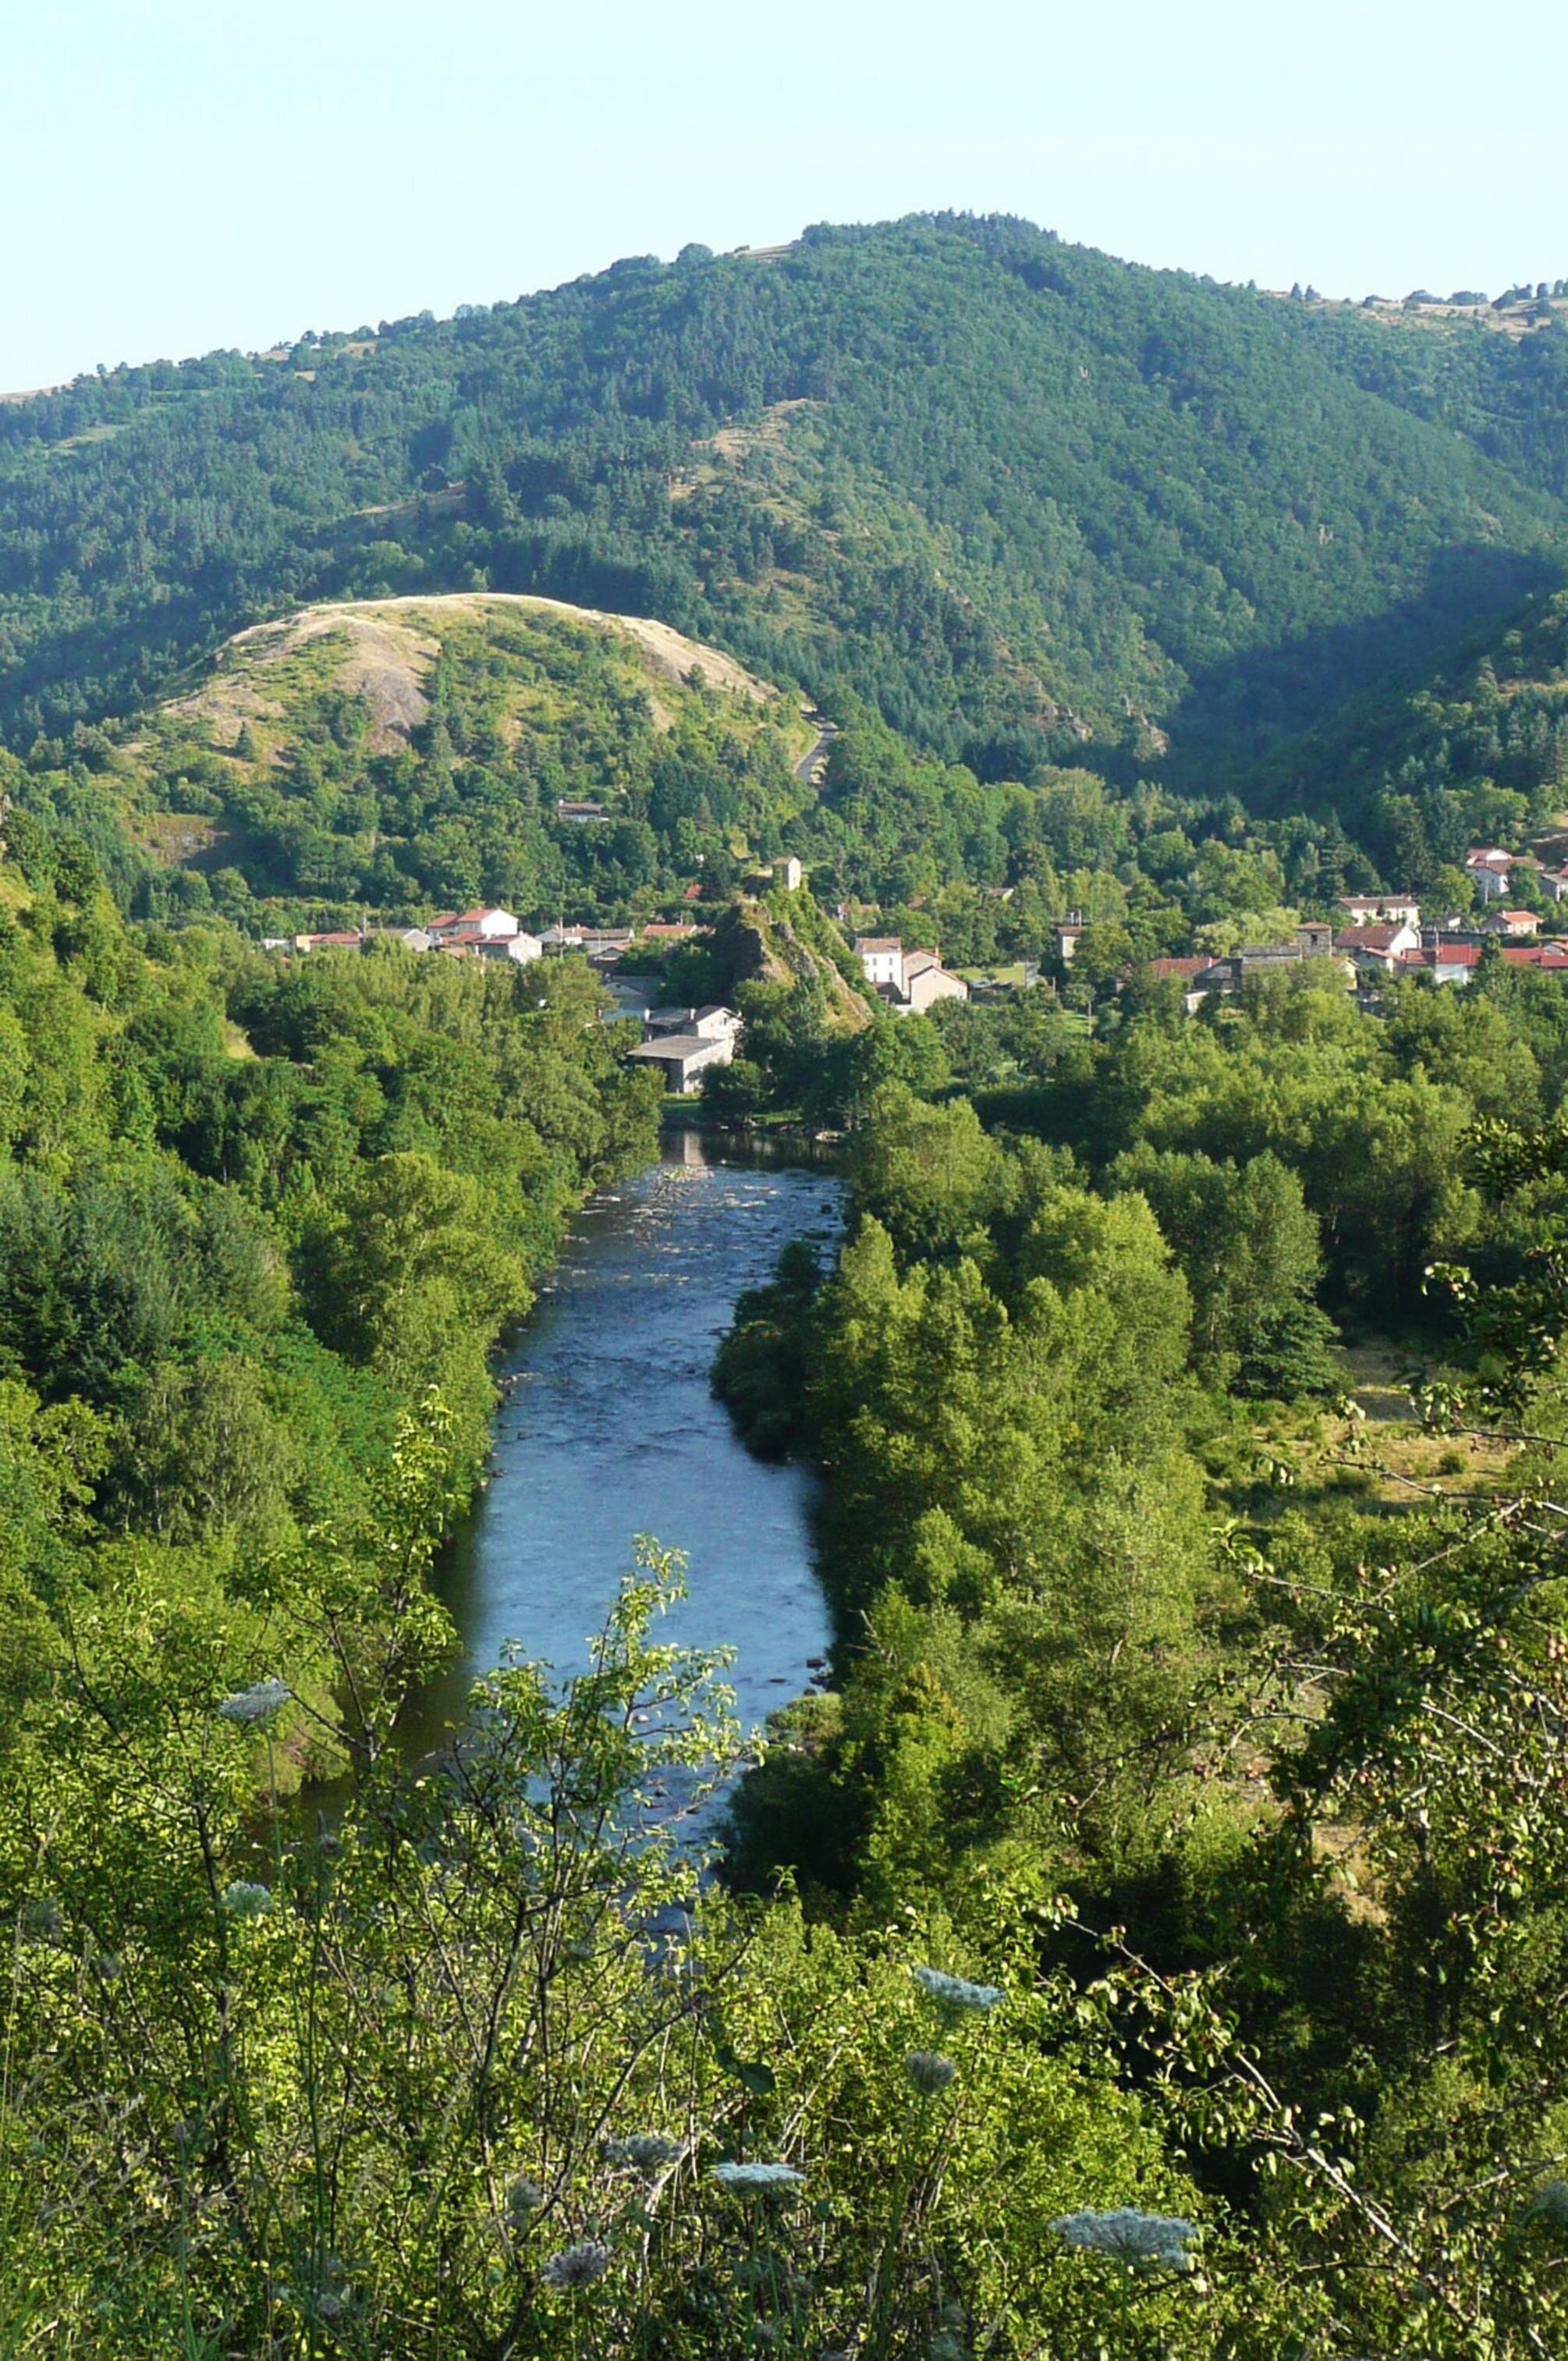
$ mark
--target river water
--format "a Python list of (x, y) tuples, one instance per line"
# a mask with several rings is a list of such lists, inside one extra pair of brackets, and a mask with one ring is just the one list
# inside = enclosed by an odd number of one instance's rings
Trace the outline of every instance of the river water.
[(462, 1635), (462, 1660), (422, 1700), (406, 1737), (416, 1752), (440, 1745), (476, 1676), (494, 1667), (509, 1642), (565, 1675), (586, 1666), (587, 1636), (600, 1626), (640, 1533), (687, 1553), (688, 1598), (661, 1625), (662, 1634), (696, 1647), (733, 1646), (731, 1682), (741, 1723), (749, 1729), (810, 1685), (809, 1661), (828, 1653), (829, 1622), (811, 1563), (812, 1477), (801, 1468), (762, 1464), (744, 1451), (707, 1382), (715, 1346), (740, 1292), (765, 1282), (786, 1242), (837, 1235), (841, 1188), (832, 1171), (733, 1158), (690, 1133), (666, 1142), (659, 1166), (591, 1198), (502, 1370), (510, 1382), (497, 1418), (492, 1479), (480, 1506), (450, 1551), (437, 1587)]

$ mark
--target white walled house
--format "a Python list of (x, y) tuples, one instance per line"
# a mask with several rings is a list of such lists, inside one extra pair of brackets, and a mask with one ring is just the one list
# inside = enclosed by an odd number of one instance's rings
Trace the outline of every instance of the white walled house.
[(1473, 848), (1465, 856), (1464, 868), (1473, 884), (1478, 899), (1484, 901), (1505, 898), (1508, 892), (1513, 864), (1512, 857), (1500, 847)]
[(1406, 953), (1420, 950), (1420, 928), (1406, 922), (1343, 928), (1334, 939), (1334, 952), (1352, 960), (1358, 970), (1375, 968), (1391, 972)]
[(540, 939), (523, 930), (520, 930), (509, 937), (488, 936), (475, 941), (472, 947), (483, 957), (507, 960), (521, 964), (530, 963), (543, 957), (543, 946)]
[(427, 931), (439, 939), (457, 935), (466, 940), (515, 936), (519, 930), (519, 922), (513, 914), (495, 906), (479, 906), (458, 914), (442, 913), (428, 922)]
[(1343, 913), (1349, 926), (1359, 927), (1383, 922), (1419, 925), (1420, 921), (1420, 904), (1418, 897), (1397, 893), (1384, 895), (1344, 895), (1336, 902), (1335, 908)]
[(853, 948), (861, 963), (867, 983), (874, 988), (885, 986), (902, 987), (904, 951), (901, 939), (859, 936), (854, 939)]

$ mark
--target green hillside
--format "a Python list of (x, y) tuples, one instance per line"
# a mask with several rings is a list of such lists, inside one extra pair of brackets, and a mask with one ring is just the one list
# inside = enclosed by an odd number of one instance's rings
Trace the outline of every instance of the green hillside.
[[(25, 761), (0, 752), (0, 785), (30, 826), (86, 840), (127, 911), (165, 922), (216, 911), (254, 934), (345, 921), (367, 910), (415, 920), (439, 907), (497, 900), (537, 925), (565, 917), (625, 922), (685, 907), (694, 888), (712, 913), (755, 867), (788, 851), (808, 862), (817, 895), (893, 901), (965, 881), (977, 892), (1031, 880), (1029, 950), (1085, 885), (1078, 875), (1099, 844), (1083, 816), (1104, 807), (1100, 780), (1046, 765), (1030, 783), (981, 783), (968, 769), (916, 753), (846, 691), (843, 729), (824, 733), (794, 697), (660, 623), (490, 592), (322, 605), (240, 634), (133, 721), (32, 743)], [(1151, 832), (1168, 806), (1149, 795), (1140, 808)], [(1223, 825), (1223, 814), (1191, 816), (1198, 836)]]
[[(122, 370), (0, 411), (0, 720), (12, 744), (132, 707), (236, 629), (318, 598), (489, 587), (660, 617), (828, 701), (848, 683), (918, 743), (1001, 778), (1092, 744), (1152, 762), (1164, 743), (1197, 774), (1309, 723), (1394, 663), (1414, 661), (1558, 577), (1568, 527), (1536, 434), (1496, 432), (1497, 390), (1452, 370), (1434, 391), (1384, 326), (1117, 262), (1014, 221), (943, 215), (864, 229), (817, 229), (765, 259), (687, 249), (674, 266), (636, 258), (545, 295), (281, 352)], [(1485, 364), (1560, 383), (1556, 326)]]
[[(36, 745), (25, 774), (14, 764), (16, 800), (48, 824), (83, 832), (133, 907), (158, 917), (215, 907), (241, 923), (307, 924), (313, 915), (364, 907), (407, 918), (487, 897), (537, 919), (651, 909), (701, 877), (721, 891), (737, 881), (749, 846), (763, 853), (811, 791), (794, 776), (815, 735), (795, 704), (724, 656), (653, 623), (554, 609), (544, 603), (469, 596), (312, 609), (230, 642), (192, 686), (109, 735), (90, 732), (71, 750)], [(591, 805), (603, 818), (564, 817), (560, 805)]]
[(1430, 890), (1442, 870), (1462, 863), (1466, 848), (1481, 838), (1521, 848), (1528, 836), (1556, 822), (1568, 797), (1568, 597), (1559, 595), (1532, 604), (1444, 658), (1362, 697), (1297, 745), (1281, 751), (1252, 782), (1252, 801), (1281, 812), (1332, 800), (1345, 829), (1366, 846), (1387, 880)]

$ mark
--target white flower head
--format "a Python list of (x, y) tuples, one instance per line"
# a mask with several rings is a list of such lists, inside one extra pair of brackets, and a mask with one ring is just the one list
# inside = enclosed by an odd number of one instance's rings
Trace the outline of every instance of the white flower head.
[(220, 1898), (222, 1906), (229, 1915), (240, 1918), (254, 1918), (264, 1915), (271, 1908), (272, 1895), (267, 1885), (242, 1881), (235, 1881), (225, 1887)]
[(654, 2172), (677, 2162), (685, 2151), (682, 2144), (659, 2134), (641, 2134), (606, 2140), (604, 2147), (606, 2161), (612, 2166), (629, 2167), (643, 2172)]
[(1558, 2177), (1547, 2180), (1541, 2189), (1530, 2211), (1534, 2217), (1544, 2220), (1558, 2229), (1568, 2229), (1568, 2182)]
[(587, 2241), (573, 2246), (549, 2257), (542, 2267), (541, 2277), (547, 2286), (561, 2291), (577, 2291), (595, 2284), (607, 2271), (613, 2258), (613, 2250), (609, 2246), (597, 2241)]
[(532, 2214), (543, 2202), (543, 2192), (533, 2180), (521, 2177), (509, 2189), (506, 2199), (506, 2209), (508, 2219), (513, 2230), (520, 2234), (524, 2230)]
[(289, 1685), (278, 1676), (270, 1676), (246, 1689), (230, 1695), (222, 1701), (217, 1709), (221, 1718), (244, 1726), (258, 1726), (269, 1720), (291, 1699), (292, 1692)]
[(933, 2096), (947, 2089), (954, 2078), (957, 2070), (952, 2060), (936, 2051), (916, 2050), (905, 2053), (905, 2065), (909, 2081), (916, 2091), (926, 2096)]
[(1105, 2254), (1138, 2270), (1151, 2270), (1163, 2267), (1178, 2269), (1190, 2269), (1191, 2259), (1185, 2251), (1188, 2243), (1197, 2235), (1195, 2226), (1183, 2219), (1146, 2213), (1135, 2208), (1120, 2208), (1106, 2213), (1082, 2212), (1056, 2219), (1049, 2224), (1070, 2246)]
[(941, 2008), (987, 2013), (998, 2006), (1005, 1997), (1003, 1991), (995, 1985), (972, 1983), (927, 1966), (913, 1968), (912, 1973), (926, 1996)]
[(804, 2183), (806, 2175), (783, 2161), (742, 2161), (726, 2160), (713, 2166), (711, 2178), (721, 2187), (738, 2193), (786, 2191)]

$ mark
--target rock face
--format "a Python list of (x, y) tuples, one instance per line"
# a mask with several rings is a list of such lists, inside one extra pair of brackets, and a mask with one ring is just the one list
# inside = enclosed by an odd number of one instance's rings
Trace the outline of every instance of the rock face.
[(762, 904), (745, 901), (719, 920), (713, 945), (727, 996), (746, 982), (759, 981), (787, 986), (814, 983), (823, 993), (829, 1023), (839, 1031), (859, 1031), (871, 1022), (871, 1013), (863, 997), (852, 988), (831, 961), (801, 939), (788, 920), (775, 918)]

